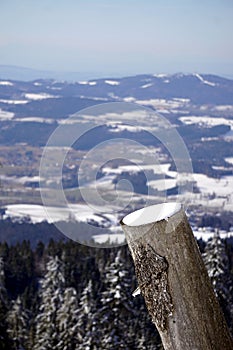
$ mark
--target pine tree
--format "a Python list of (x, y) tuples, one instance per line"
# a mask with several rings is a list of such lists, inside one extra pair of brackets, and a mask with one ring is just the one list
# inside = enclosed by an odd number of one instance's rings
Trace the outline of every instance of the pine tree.
[(7, 315), (8, 327), (7, 331), (10, 339), (12, 340), (12, 349), (18, 350), (25, 349), (30, 349), (30, 345), (28, 343), (29, 320), (29, 312), (24, 310), (20, 296), (19, 295), (17, 299), (16, 300), (12, 302), (12, 306)]
[(57, 312), (56, 323), (59, 335), (59, 341), (55, 349), (62, 350), (75, 350), (77, 346), (78, 342), (78, 306), (77, 293), (74, 288), (66, 288), (62, 295), (61, 306)]
[(77, 349), (84, 350), (95, 350), (99, 349), (99, 335), (98, 337), (99, 332), (97, 327), (96, 314), (96, 304), (94, 299), (93, 290), (93, 285), (92, 280), (89, 280), (87, 286), (83, 289), (79, 303), (78, 316), (78, 320), (77, 324), (78, 328), (78, 339), (79, 343)]
[(125, 350), (134, 348), (135, 334), (129, 334), (129, 327), (130, 323), (135, 316), (135, 314), (131, 300), (131, 293), (130, 282), (128, 272), (125, 268), (119, 251), (113, 262), (105, 268), (105, 289), (102, 293), (101, 298), (101, 307), (97, 313), (98, 325), (100, 332), (100, 345), (99, 349), (125, 349)]
[(225, 245), (223, 240), (221, 239), (218, 231), (216, 231), (213, 237), (208, 241), (203, 255), (203, 259), (216, 294), (222, 308), (228, 324), (233, 331), (233, 285), (232, 276), (230, 273), (229, 260), (226, 251)]
[(58, 311), (61, 307), (62, 303), (62, 295), (64, 291), (64, 282), (65, 284), (63, 269), (63, 265), (61, 261), (57, 257), (50, 257), (46, 267), (47, 272), (46, 272), (45, 276), (41, 281), (41, 288), (40, 292), (41, 302), (39, 309), (39, 313), (36, 319), (36, 324), (35, 341), (33, 349), (36, 350), (54, 350), (59, 342), (59, 330), (57, 326), (56, 320)]

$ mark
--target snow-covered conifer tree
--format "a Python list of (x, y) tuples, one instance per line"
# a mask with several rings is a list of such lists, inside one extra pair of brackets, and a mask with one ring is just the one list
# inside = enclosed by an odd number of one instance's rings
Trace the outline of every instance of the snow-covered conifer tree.
[(30, 349), (30, 345), (28, 343), (28, 336), (29, 328), (28, 330), (29, 322), (29, 312), (25, 311), (23, 307), (21, 299), (19, 295), (16, 300), (12, 302), (12, 306), (7, 315), (8, 327), (7, 331), (10, 339), (11, 339), (12, 343), (12, 349), (18, 350), (29, 349)]
[(218, 283), (221, 279), (221, 275), (222, 277), (228, 269), (229, 268), (229, 264), (228, 257), (227, 257), (224, 244), (221, 239), (218, 232), (215, 232), (214, 236), (208, 241), (203, 255), (203, 259), (208, 272), (210, 278), (215, 289), (217, 287)]
[(122, 261), (121, 260), (120, 251), (119, 251), (113, 262), (105, 268), (105, 289), (102, 293), (101, 298), (101, 306), (97, 313), (98, 325), (100, 332), (100, 345), (99, 349), (132, 349), (135, 339), (135, 334), (129, 334), (129, 325), (135, 316), (131, 300), (131, 285), (127, 270), (126, 270)]
[(233, 284), (232, 277), (229, 270), (229, 260), (226, 251), (225, 245), (223, 240), (221, 239), (218, 231), (216, 231), (214, 235), (207, 243), (203, 257), (204, 262), (213, 285), (214, 289), (229, 325), (233, 326)]
[(46, 268), (47, 271), (44, 278), (41, 281), (41, 288), (40, 292), (41, 302), (39, 309), (39, 313), (36, 319), (36, 328), (34, 344), (33, 350), (55, 350), (59, 341), (59, 330), (56, 321), (58, 311), (61, 307), (63, 299), (62, 297), (64, 290), (64, 281), (63, 265), (57, 256), (55, 258), (51, 257), (48, 262)]
[(90, 279), (87, 286), (83, 289), (79, 303), (78, 318), (78, 324), (77, 322), (78, 330), (78, 349), (83, 350), (95, 350), (99, 349), (99, 335), (98, 337), (99, 331), (97, 326), (96, 315), (96, 305), (93, 294), (93, 283)]
[(77, 293), (74, 288), (66, 288), (63, 293), (60, 307), (57, 312), (56, 323), (59, 336), (59, 341), (55, 349), (62, 350), (74, 350), (77, 348), (78, 340), (78, 306)]

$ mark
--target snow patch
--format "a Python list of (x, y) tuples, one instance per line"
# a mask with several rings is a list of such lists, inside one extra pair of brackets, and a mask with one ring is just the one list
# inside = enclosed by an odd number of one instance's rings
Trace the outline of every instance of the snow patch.
[(177, 177), (177, 172), (173, 172), (169, 170), (171, 164), (169, 163), (165, 163), (163, 164), (150, 164), (144, 165), (146, 164), (134, 165), (123, 165), (116, 168), (104, 167), (102, 170), (102, 172), (108, 175), (111, 174), (121, 174), (124, 172), (131, 173), (131, 174), (140, 172), (141, 171), (149, 171), (149, 170), (153, 171), (155, 175), (161, 174), (165, 174), (172, 177)]
[(2, 103), (11, 104), (16, 104), (14, 105), (21, 104), (26, 104), (30, 101), (26, 100), (10, 100), (0, 99), (1, 104)]
[(92, 237), (96, 243), (102, 244), (106, 243), (110, 244), (112, 243), (119, 244), (123, 244), (125, 241), (125, 236), (126, 235), (117, 233), (115, 234), (104, 234), (96, 235), (92, 236)]
[(120, 82), (119, 81), (109, 80), (105, 80), (105, 83), (109, 85), (116, 86), (120, 84)]
[(201, 126), (211, 127), (219, 125), (227, 125), (231, 127), (231, 130), (233, 130), (233, 119), (220, 118), (216, 118), (207, 116), (187, 116), (183, 117), (180, 117), (179, 120), (186, 125), (197, 124)]
[(135, 102), (136, 99), (133, 97), (125, 97), (123, 100), (123, 101), (128, 102)]
[(173, 98), (174, 101), (177, 101), (183, 103), (189, 103), (190, 101), (190, 99), (186, 98)]
[(207, 85), (212, 86), (212, 87), (217, 86), (217, 84), (212, 82), (210, 82), (204, 79), (201, 75), (196, 73), (196, 74), (193, 75), (195, 76), (203, 83)]
[(90, 83), (87, 81), (79, 81), (78, 84), (83, 85), (88, 85)]
[(170, 100), (163, 99), (159, 99), (141, 100), (137, 100), (136, 102), (142, 105), (146, 105), (153, 106), (157, 111), (160, 110), (171, 110), (180, 108), (187, 104), (187, 103), (191, 100), (187, 99), (174, 98)]
[(228, 157), (224, 158), (224, 160), (228, 163), (233, 165), (233, 157)]
[[(213, 238), (215, 233), (205, 228), (200, 228), (198, 229), (194, 229), (193, 232), (194, 235), (197, 240), (201, 239), (206, 242), (210, 239)], [(233, 234), (232, 232), (228, 232), (221, 230), (219, 233), (221, 239), (225, 239), (230, 237), (233, 236)]]
[(13, 120), (20, 122), (31, 122), (42, 123), (53, 124), (55, 121), (52, 119), (47, 118), (35, 117), (24, 117), (22, 118), (16, 118)]
[(145, 89), (153, 86), (153, 84), (151, 83), (147, 83), (149, 84), (146, 84), (140, 87), (143, 89)]
[(97, 83), (96, 81), (79, 81), (78, 84), (83, 85), (95, 86)]
[[(190, 174), (190, 178), (195, 182), (196, 186), (200, 191), (200, 193), (196, 193), (188, 194), (191, 196), (190, 199), (193, 204), (197, 203), (196, 204), (211, 208), (221, 208), (227, 211), (233, 211), (233, 195), (232, 191), (233, 185), (233, 176), (224, 176), (219, 179), (209, 177), (203, 174), (192, 173), (194, 174)], [(182, 197), (179, 197), (180, 202)]]
[(14, 84), (12, 82), (6, 81), (0, 81), (0, 85), (5, 86), (13, 86)]
[(159, 191), (165, 191), (169, 189), (175, 188), (177, 185), (177, 183), (175, 179), (162, 179), (158, 180), (152, 180), (148, 182), (147, 183), (148, 186)]
[(138, 210), (128, 215), (123, 219), (123, 223), (129, 226), (135, 226), (144, 225), (163, 220), (166, 220), (181, 210), (181, 204), (179, 203), (171, 202), (169, 203), (165, 203), (149, 206)]
[(165, 78), (169, 76), (166, 74), (160, 73), (162, 74), (155, 74), (152, 76), (159, 78)]
[(69, 221), (71, 216), (74, 220), (78, 222), (90, 223), (95, 223), (103, 227), (108, 227), (112, 224), (113, 226), (116, 225), (116, 219), (112, 215), (108, 214), (104, 215), (104, 214), (99, 215), (91, 208), (87, 205), (83, 204), (71, 204), (66, 207), (46, 207), (41, 205), (27, 204), (13, 204), (5, 206), (5, 211), (4, 218), (21, 219), (30, 218), (32, 223), (39, 223), (45, 221), (51, 223), (61, 221)]
[(24, 184), (28, 182), (32, 183), (33, 182), (39, 182), (41, 180), (40, 176), (31, 176), (33, 177), (26, 176), (22, 176), (24, 177), (16, 178), (18, 182)]
[(15, 114), (11, 112), (3, 111), (5, 110), (0, 109), (0, 121), (12, 120), (13, 119)]
[(57, 96), (45, 93), (39, 93), (41, 94), (33, 93), (26, 93), (25, 96), (27, 99), (34, 100), (40, 100), (52, 98), (57, 98), (60, 96)]
[(110, 128), (111, 126), (110, 132), (115, 133), (124, 131), (135, 132), (139, 132), (146, 129), (143, 129), (143, 127), (138, 126), (134, 126), (121, 124), (109, 124)]

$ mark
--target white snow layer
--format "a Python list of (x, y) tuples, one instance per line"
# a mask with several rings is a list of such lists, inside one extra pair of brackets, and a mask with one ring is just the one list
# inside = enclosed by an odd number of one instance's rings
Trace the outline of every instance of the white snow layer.
[(145, 89), (153, 86), (153, 84), (151, 83), (147, 83), (149, 84), (146, 84), (140, 87), (143, 89)]
[(1, 104), (2, 103), (11, 104), (16, 104), (14, 105), (19, 104), (26, 104), (30, 101), (26, 100), (16, 100), (4, 99), (0, 99)]
[(125, 235), (123, 234), (118, 233), (114, 234), (107, 234), (93, 235), (92, 237), (96, 243), (102, 244), (105, 243), (110, 243), (121, 244), (125, 242)]
[(105, 82), (106, 84), (116, 86), (120, 84), (120, 82), (111, 80), (105, 80)]
[(175, 188), (177, 185), (177, 181), (174, 179), (161, 179), (157, 180), (152, 180), (147, 182), (147, 185), (150, 187), (159, 191), (165, 191), (169, 189)]
[(5, 111), (1, 109), (0, 110), (0, 121), (7, 120), (12, 120), (14, 117), (14, 113)]
[(41, 205), (25, 204), (13, 204), (6, 206), (5, 214), (5, 218), (9, 217), (12, 218), (22, 218), (22, 219), (26, 217), (30, 218), (33, 223), (37, 223), (41, 222), (46, 221), (50, 223), (59, 221), (63, 220), (64, 221), (68, 221), (72, 212), (72, 214), (74, 219), (79, 222), (88, 222), (90, 219), (100, 224), (105, 221), (103, 217), (95, 213), (89, 206), (85, 205), (77, 204), (69, 205), (69, 208), (59, 207), (45, 207)]
[(20, 122), (28, 122), (45, 123), (50, 124), (54, 123), (54, 120), (49, 118), (33, 117), (24, 117), (22, 118), (16, 118), (13, 120)]
[(226, 125), (230, 126), (233, 131), (233, 120), (231, 119), (222, 118), (218, 118), (206, 116), (188, 116), (186, 117), (180, 117), (179, 120), (186, 125), (197, 124), (202, 126), (211, 127), (219, 125)]
[(39, 93), (41, 94), (37, 93), (39, 94), (35, 93), (27, 93), (26, 92), (25, 97), (31, 100), (41, 100), (51, 98), (58, 98), (58, 96), (51, 95), (46, 93)]
[(224, 158), (226, 162), (233, 165), (233, 157), (227, 157), (225, 158)]
[(164, 78), (168, 77), (168, 74), (165, 74), (162, 73), (158, 74), (153, 74), (154, 77), (160, 78)]
[(0, 85), (5, 86), (13, 86), (13, 83), (12, 83), (8, 81), (0, 81)]
[(181, 204), (180, 203), (170, 202), (171, 203), (166, 203), (158, 204), (146, 207), (138, 210), (132, 213), (127, 215), (123, 220), (123, 223), (129, 226), (137, 226), (144, 225), (166, 219), (172, 216), (178, 212), (181, 208)]
[[(193, 229), (193, 233), (195, 237), (197, 240), (201, 239), (205, 241), (206, 242), (213, 237), (215, 233), (213, 231), (209, 231), (209, 229), (204, 227), (203, 228)], [(221, 230), (220, 230), (219, 234), (222, 239), (225, 239), (233, 236), (233, 232), (228, 232)]]
[(205, 84), (213, 87), (217, 85), (216, 83), (210, 82), (204, 79), (201, 75), (196, 73), (197, 74), (194, 74), (201, 82)]
[(80, 81), (78, 83), (81, 85), (85, 85), (94, 86), (98, 83), (95, 81), (89, 81), (91, 82), (87, 81)]

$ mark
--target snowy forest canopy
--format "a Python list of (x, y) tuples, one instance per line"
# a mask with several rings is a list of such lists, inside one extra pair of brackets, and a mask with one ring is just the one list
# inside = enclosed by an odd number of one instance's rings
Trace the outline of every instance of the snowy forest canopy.
[[(11, 246), (6, 243), (0, 243), (0, 349), (47, 350), (51, 349), (72, 350), (84, 349), (88, 350), (127, 349), (162, 349), (161, 341), (157, 332), (149, 317), (142, 296), (133, 299), (132, 294), (137, 285), (132, 260), (127, 246), (109, 249), (87, 247), (71, 241), (57, 241), (51, 240), (46, 247), (41, 241), (33, 250), (28, 240)], [(215, 290), (229, 327), (233, 332), (233, 242), (229, 240), (222, 241), (217, 233), (206, 245), (203, 241), (199, 241), (199, 246)]]

